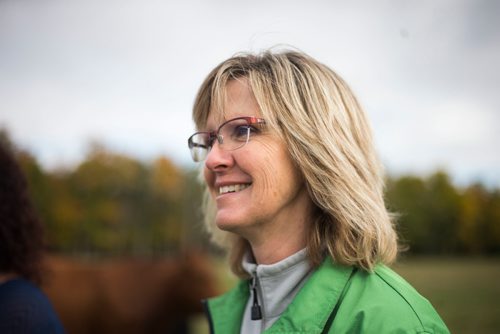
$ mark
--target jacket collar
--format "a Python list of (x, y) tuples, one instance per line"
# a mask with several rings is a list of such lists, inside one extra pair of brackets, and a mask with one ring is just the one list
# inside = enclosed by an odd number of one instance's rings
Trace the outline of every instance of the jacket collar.
[[(267, 328), (278, 319), (294, 298), (308, 279), (312, 271), (312, 267), (307, 257), (307, 250), (304, 248), (298, 252), (276, 263), (268, 265), (264, 264), (258, 265), (250, 260), (249, 254), (243, 259), (242, 266), (252, 278), (254, 283), (257, 296), (257, 302), (260, 307), (262, 314), (262, 321), (250, 320), (250, 313), (249, 304), (247, 303), (245, 317), (242, 326), (248, 326), (252, 327), (256, 324), (262, 328)], [(253, 301), (253, 292), (251, 298)]]
[[(279, 319), (264, 333), (321, 333), (327, 323), (332, 312), (335, 308), (354, 268), (334, 264), (328, 255), (321, 265), (311, 276)], [(249, 294), (247, 281), (241, 281), (236, 287), (224, 295), (208, 300), (209, 315), (214, 333), (239, 333), (244, 310)]]

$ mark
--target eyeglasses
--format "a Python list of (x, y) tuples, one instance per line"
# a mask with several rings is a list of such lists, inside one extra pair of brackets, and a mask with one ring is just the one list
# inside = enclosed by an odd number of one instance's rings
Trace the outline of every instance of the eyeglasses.
[(188, 140), (188, 144), (192, 157), (195, 162), (201, 162), (207, 157), (208, 153), (212, 148), (216, 139), (220, 148), (227, 151), (230, 151), (238, 149), (246, 145), (252, 136), (258, 134), (265, 123), (264, 119), (253, 117), (237, 117), (221, 124), (216, 131), (206, 132), (195, 132)]

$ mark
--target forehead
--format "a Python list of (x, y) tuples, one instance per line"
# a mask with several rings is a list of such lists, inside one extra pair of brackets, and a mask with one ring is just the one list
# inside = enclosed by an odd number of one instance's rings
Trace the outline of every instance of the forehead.
[(248, 116), (261, 117), (260, 109), (251, 88), (247, 78), (239, 78), (231, 79), (222, 90), (222, 91), (214, 96), (214, 100), (208, 114), (206, 125), (207, 128), (214, 128), (225, 121), (237, 117)]

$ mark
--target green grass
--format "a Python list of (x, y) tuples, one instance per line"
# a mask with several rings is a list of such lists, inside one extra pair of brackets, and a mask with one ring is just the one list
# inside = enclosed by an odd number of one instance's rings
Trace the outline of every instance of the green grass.
[(500, 258), (411, 258), (404, 259), (398, 264), (394, 266), (395, 270), (409, 282), (432, 303), (447, 325), (452, 333), (500, 333)]

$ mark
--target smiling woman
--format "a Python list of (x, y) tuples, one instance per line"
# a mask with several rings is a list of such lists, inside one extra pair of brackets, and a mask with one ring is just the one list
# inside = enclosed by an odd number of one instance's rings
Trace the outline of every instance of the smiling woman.
[(266, 52), (256, 55), (244, 54), (226, 60), (213, 70), (202, 85), (195, 102), (193, 116), (198, 131), (188, 141), (194, 160), (201, 162), (206, 186), (205, 206), (205, 220), (214, 240), (228, 249), (232, 271), (242, 279), (239, 285), (231, 291), (206, 303), (213, 333), (313, 333), (416, 332), (447, 333), (446, 327), (428, 301), (418, 294), (412, 287), (386, 266), (394, 261), (397, 253), (397, 237), (383, 200), (383, 176), (373, 146), (369, 124), (356, 99), (344, 81), (329, 68), (304, 54), (292, 51)]
[[(244, 125), (248, 130), (247, 140), (242, 141), (245, 145), (236, 150), (228, 150), (224, 142), (220, 145), (210, 145), (211, 149), (206, 156), (204, 173), (207, 186), (216, 203), (216, 212), (215, 221), (219, 229), (235, 233), (254, 245), (253, 250), (254, 255), (259, 258), (261, 263), (273, 263), (279, 260), (282, 255), (294, 253), (302, 248), (305, 223), (309, 215), (309, 210), (312, 206), (301, 176), (295, 167), (284, 143), (273, 131), (251, 129), (249, 125)], [(225, 118), (238, 120), (241, 116), (245, 115), (260, 119), (260, 109), (245, 78), (230, 81), (227, 85), (227, 102), (224, 109)], [(207, 120), (207, 128), (214, 128), (217, 122), (215, 113), (211, 113)], [(274, 235), (273, 243), (264, 242), (269, 235)], [(238, 189), (238, 192), (223, 192), (228, 188)], [(232, 142), (231, 136), (222, 137), (228, 143)], [(274, 247), (274, 251), (270, 252), (268, 247)], [(272, 232), (280, 229), (280, 233)]]

